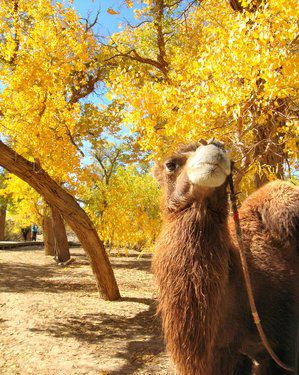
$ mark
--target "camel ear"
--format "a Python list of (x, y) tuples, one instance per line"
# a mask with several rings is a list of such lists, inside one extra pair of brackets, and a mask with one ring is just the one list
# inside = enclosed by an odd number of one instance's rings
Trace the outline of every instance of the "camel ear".
[(163, 167), (162, 163), (156, 162), (155, 163), (151, 169), (152, 174), (159, 184), (161, 187), (163, 180)]

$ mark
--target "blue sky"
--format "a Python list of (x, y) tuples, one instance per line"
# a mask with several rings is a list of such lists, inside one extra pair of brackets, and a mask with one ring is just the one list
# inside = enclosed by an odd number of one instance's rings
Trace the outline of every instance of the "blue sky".
[[(98, 23), (94, 28), (95, 33), (101, 36), (109, 36), (112, 34), (121, 30), (120, 24), (125, 25), (129, 21), (130, 25), (139, 22), (134, 19), (134, 14), (133, 9), (127, 7), (124, 0), (74, 0), (72, 7), (84, 18), (89, 18), (93, 20), (98, 10), (100, 10), (100, 13)], [(90, 144), (87, 142), (83, 142), (83, 150), (86, 156), (83, 158), (82, 163), (84, 165), (92, 163), (92, 159), (90, 155)], [(109, 102), (104, 98), (100, 98), (92, 95), (87, 99), (92, 101), (96, 104), (100, 102)], [(112, 15), (107, 12), (108, 8), (111, 8), (121, 14)]]
[[(78, 12), (82, 17), (87, 18), (88, 14), (90, 14), (92, 20), (99, 9), (100, 13), (98, 24), (95, 28), (95, 31), (99, 34), (103, 36), (107, 36), (121, 30), (118, 27), (120, 23), (125, 24), (127, 19), (132, 25), (136, 21), (134, 18), (133, 8), (128, 8), (126, 5), (124, 0), (74, 0), (73, 6)], [(117, 11), (121, 13), (117, 15), (110, 15), (107, 11), (108, 8), (111, 8)]]

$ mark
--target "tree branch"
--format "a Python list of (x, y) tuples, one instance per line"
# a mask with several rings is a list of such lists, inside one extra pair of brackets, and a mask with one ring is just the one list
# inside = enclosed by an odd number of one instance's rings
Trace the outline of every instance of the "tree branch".
[(107, 181), (107, 177), (108, 173), (104, 164), (103, 165), (103, 161), (99, 154), (95, 154), (94, 156), (99, 163), (102, 169), (104, 175), (103, 176), (105, 179), (106, 184), (108, 185)]
[(85, 154), (84, 153), (79, 147), (76, 143), (70, 131), (69, 127), (65, 124), (64, 124), (66, 128), (67, 134), (70, 140), (73, 145), (81, 155), (83, 157), (85, 157)]
[(87, 32), (89, 31), (97, 24), (100, 13), (100, 9), (98, 9), (95, 17), (93, 21), (91, 23), (89, 19), (89, 15), (88, 18), (80, 18), (85, 21), (85, 31)]
[(84, 85), (78, 88), (79, 89), (72, 88), (72, 93), (70, 98), (68, 102), (70, 104), (74, 104), (78, 102), (81, 99), (85, 97), (94, 91), (96, 83), (100, 80), (99, 79), (100, 74), (96, 74), (95, 76), (90, 75), (88, 78), (87, 83)]
[[(119, 52), (116, 54), (106, 59), (105, 62), (107, 62), (114, 59), (118, 57), (123, 57), (131, 59), (131, 60), (140, 62), (145, 64), (150, 65), (156, 68), (163, 73), (163, 75), (167, 78), (168, 69), (164, 65), (164, 64), (156, 60), (149, 58), (143, 57), (137, 52), (135, 48), (125, 52)], [(116, 47), (112, 47), (114, 48), (118, 51), (119, 51)]]
[(158, 57), (157, 59), (166, 71), (168, 70), (168, 63), (166, 60), (166, 49), (164, 35), (163, 31), (164, 11), (165, 6), (164, 1), (165, 0), (156, 0), (156, 3), (154, 9), (154, 23), (157, 33), (157, 44), (159, 52)]
[(64, 218), (77, 235), (84, 249), (89, 256), (98, 287), (105, 299), (116, 300), (120, 298), (119, 290), (108, 258), (104, 248), (103, 243), (99, 238), (94, 226), (89, 217), (72, 196), (58, 184), (41, 168), (37, 173), (34, 169), (34, 164), (27, 160), (0, 141), (0, 164), (10, 172), (16, 175), (35, 189), (38, 193), (42, 195), (46, 202), (58, 209)]

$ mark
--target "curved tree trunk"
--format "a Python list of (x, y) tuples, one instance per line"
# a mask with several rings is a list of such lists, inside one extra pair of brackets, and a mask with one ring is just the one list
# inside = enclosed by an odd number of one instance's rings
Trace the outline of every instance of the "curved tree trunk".
[(6, 213), (6, 206), (0, 206), (0, 241), (4, 241), (5, 239), (5, 231)]
[(98, 287), (103, 297), (110, 300), (116, 300), (120, 298), (119, 292), (112, 268), (102, 242), (99, 238), (95, 229), (90, 219), (85, 212), (71, 195), (56, 183), (41, 167), (38, 162), (32, 163), (27, 160), (0, 141), (0, 165), (26, 182), (42, 195), (47, 202), (58, 209), (66, 221), (75, 232), (84, 249), (89, 256)]
[(70, 255), (68, 241), (66, 233), (65, 226), (63, 219), (58, 209), (54, 206), (51, 207), (52, 219), (52, 225), (54, 237), (54, 244), (55, 254), (57, 258), (58, 262), (64, 263), (70, 259)]

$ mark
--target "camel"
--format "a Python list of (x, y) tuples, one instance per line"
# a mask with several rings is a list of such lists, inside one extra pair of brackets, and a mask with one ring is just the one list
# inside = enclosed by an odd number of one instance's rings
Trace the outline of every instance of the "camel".
[[(180, 375), (286, 375), (291, 373), (280, 368), (270, 357), (261, 341), (253, 321), (246, 293), (233, 221), (230, 217), (227, 188), (228, 177), (231, 173), (231, 161), (221, 142), (213, 140), (204, 145), (192, 144), (182, 148), (163, 163), (156, 165), (154, 173), (164, 192), (162, 204), (164, 216), (164, 224), (156, 245), (152, 266), (159, 292), (157, 313), (161, 315), (167, 349)], [(264, 330), (273, 349), (279, 358), (289, 366), (295, 366), (295, 347), (299, 310), (299, 256), (299, 188), (289, 183), (278, 180), (264, 185), (245, 200), (239, 211), (245, 253), (253, 286), (254, 297)]]

